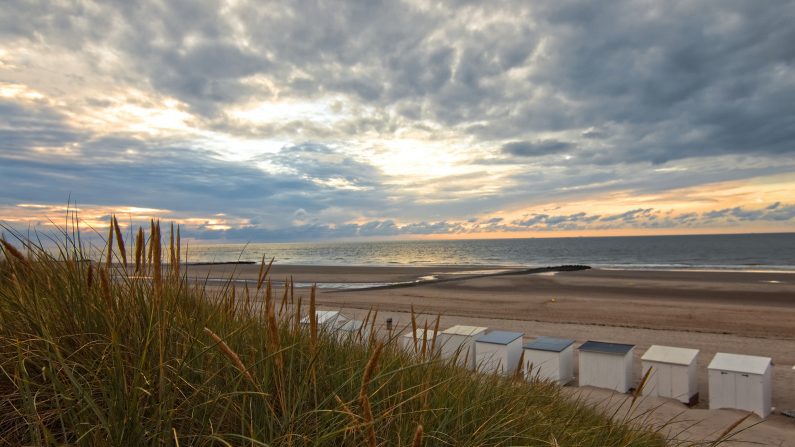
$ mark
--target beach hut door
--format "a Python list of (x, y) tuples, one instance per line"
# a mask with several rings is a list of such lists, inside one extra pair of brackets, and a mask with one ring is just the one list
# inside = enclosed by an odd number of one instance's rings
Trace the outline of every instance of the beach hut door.
[(736, 404), (735, 408), (747, 410), (752, 410), (749, 407), (752, 401), (751, 388), (752, 381), (748, 374), (735, 374), (736, 380)]
[(669, 365), (659, 364), (657, 372), (657, 382), (658, 390), (657, 395), (669, 397), (673, 396), (672, 395), (672, 369)]
[(736, 408), (738, 391), (736, 387), (735, 378), (735, 374), (721, 370), (720, 384), (721, 382), (721, 399), (722, 403), (721, 407), (726, 408)]

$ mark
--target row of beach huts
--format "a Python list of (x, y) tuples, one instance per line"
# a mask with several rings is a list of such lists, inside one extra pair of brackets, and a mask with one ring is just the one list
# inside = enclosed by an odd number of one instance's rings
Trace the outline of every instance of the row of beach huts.
[[(542, 336), (526, 342), (523, 333), (489, 329), (485, 327), (456, 325), (436, 333), (430, 329), (421, 329), (400, 336), (400, 344), (409, 352), (416, 352), (420, 343), (428, 349), (433, 345), (443, 358), (454, 358), (462, 365), (479, 372), (512, 375), (519, 370), (529, 379), (535, 378), (556, 381), (563, 385), (574, 381), (575, 340)], [(772, 407), (772, 358), (728, 353), (716, 353), (708, 367), (709, 409), (729, 408), (753, 412), (765, 419), (770, 414)], [(653, 345), (641, 356), (643, 377), (650, 370), (648, 378), (642, 389), (642, 395), (672, 398), (693, 406), (698, 400), (697, 367), (698, 349)], [(635, 345), (598, 341), (588, 341), (578, 346), (578, 386), (591, 386), (626, 393), (632, 389), (635, 379), (633, 374)], [(368, 329), (361, 320), (348, 320), (337, 311), (317, 311), (317, 323), (333, 329), (343, 336), (354, 332), (368, 338)]]

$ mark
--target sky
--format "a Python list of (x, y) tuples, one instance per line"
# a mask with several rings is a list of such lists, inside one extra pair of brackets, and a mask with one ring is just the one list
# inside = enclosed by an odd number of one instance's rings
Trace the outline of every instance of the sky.
[(214, 241), (287, 241), (371, 238), (477, 238), (795, 231), (795, 2), (770, 0), (634, 1), (288, 1), (7, 1), (0, 16), (0, 221), (9, 228), (45, 229), (62, 224), (67, 208), (77, 212), (84, 228), (105, 228), (112, 212), (125, 227), (157, 218), (178, 223), (190, 238)]

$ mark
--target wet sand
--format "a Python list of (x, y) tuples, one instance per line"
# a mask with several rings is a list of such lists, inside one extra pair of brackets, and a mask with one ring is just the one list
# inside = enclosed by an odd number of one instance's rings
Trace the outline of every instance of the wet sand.
[[(591, 339), (636, 344), (635, 377), (640, 379), (640, 356), (652, 343), (700, 349), (699, 366), (700, 403), (693, 409), (666, 399), (644, 399), (643, 408), (659, 407), (651, 420), (661, 421), (681, 413), (680, 419), (701, 422), (681, 435), (689, 439), (704, 439), (713, 437), (745, 414), (734, 410), (707, 410), (707, 365), (716, 351), (773, 357), (774, 364), (773, 404), (777, 410), (768, 420), (744, 433), (740, 439), (759, 442), (763, 445), (795, 445), (795, 420), (779, 414), (779, 410), (795, 410), (795, 282), (795, 273), (638, 271), (588, 270), (550, 274), (484, 277), (403, 288), (360, 291), (319, 289), (318, 303), (325, 308), (343, 309), (347, 315), (363, 317), (370, 307), (379, 309), (379, 325), (391, 316), (397, 327), (403, 327), (410, 321), (407, 313), (412, 305), (430, 321), (438, 314), (442, 315), (442, 328), (457, 324), (468, 324), (524, 332), (526, 339), (541, 335), (571, 338), (581, 342)], [(482, 274), (484, 270), (500, 271), (503, 267), (356, 267), (274, 266), (274, 279), (292, 275), (296, 282), (345, 282), (378, 283), (413, 281), (422, 276), (434, 275), (438, 278)], [(588, 388), (569, 387), (572, 393), (586, 393), (594, 404), (607, 402), (612, 393)], [(227, 265), (221, 272), (214, 266), (190, 267), (191, 274), (201, 276), (227, 276), (232, 272)], [(258, 266), (238, 266), (236, 278), (256, 279)], [(306, 289), (298, 292), (306, 297)]]

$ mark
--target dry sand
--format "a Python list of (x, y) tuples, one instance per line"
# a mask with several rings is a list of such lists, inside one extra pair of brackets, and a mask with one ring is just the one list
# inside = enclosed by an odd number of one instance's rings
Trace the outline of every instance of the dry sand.
[[(779, 410), (795, 410), (795, 282), (795, 273), (632, 271), (589, 270), (551, 274), (489, 277), (394, 289), (358, 291), (320, 289), (318, 303), (327, 308), (342, 309), (350, 316), (363, 316), (370, 307), (379, 309), (379, 324), (391, 316), (398, 328), (410, 321), (407, 313), (412, 305), (429, 320), (442, 313), (442, 327), (466, 324), (524, 332), (527, 338), (543, 335), (571, 338), (581, 342), (590, 339), (636, 344), (636, 377), (640, 377), (640, 356), (652, 343), (700, 349), (699, 380), (701, 403), (692, 409), (666, 399), (644, 399), (641, 408), (656, 408), (651, 420), (664, 421), (677, 415), (683, 422), (675, 427), (682, 429), (694, 421), (701, 422), (680, 435), (689, 439), (706, 439), (714, 436), (745, 413), (729, 410), (707, 410), (707, 366), (713, 355), (719, 351), (772, 357), (774, 362), (773, 404), (777, 410), (770, 418), (742, 434), (741, 439), (774, 446), (795, 446), (795, 420), (779, 414)], [(377, 283), (412, 281), (427, 274), (441, 278), (457, 277), (501, 267), (357, 267), (275, 266), (272, 272), (276, 279), (292, 275), (297, 283)], [(191, 274), (201, 277), (229, 277), (231, 266), (191, 266)], [(616, 402), (609, 391), (570, 387), (572, 393), (584, 393), (595, 403)], [(234, 274), (241, 279), (256, 279), (258, 266), (238, 266)]]

